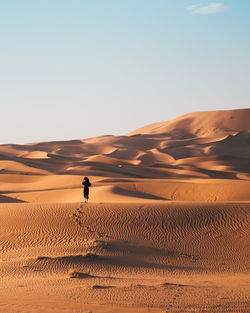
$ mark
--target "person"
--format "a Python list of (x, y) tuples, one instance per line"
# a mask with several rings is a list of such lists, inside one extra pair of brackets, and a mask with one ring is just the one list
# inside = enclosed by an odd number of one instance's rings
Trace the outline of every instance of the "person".
[(84, 179), (82, 183), (83, 187), (84, 185), (84, 190), (83, 192), (85, 201), (84, 201), (85, 203), (88, 202), (89, 196), (89, 188), (91, 185), (90, 181), (89, 181), (88, 177), (84, 177)]

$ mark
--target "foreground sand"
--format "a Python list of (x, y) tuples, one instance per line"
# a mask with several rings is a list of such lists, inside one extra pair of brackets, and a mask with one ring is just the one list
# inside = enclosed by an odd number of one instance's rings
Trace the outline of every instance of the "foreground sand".
[[(96, 203), (82, 204), (78, 203), (50, 204), (0, 204), (0, 211), (0, 296), (0, 312), (14, 313), (43, 312), (115, 312), (119, 313), (126, 312), (248, 312), (247, 295), (248, 286), (247, 212), (250, 207), (250, 203), (236, 202), (201, 203), (155, 201), (151, 203)], [(70, 271), (77, 278), (70, 278)]]

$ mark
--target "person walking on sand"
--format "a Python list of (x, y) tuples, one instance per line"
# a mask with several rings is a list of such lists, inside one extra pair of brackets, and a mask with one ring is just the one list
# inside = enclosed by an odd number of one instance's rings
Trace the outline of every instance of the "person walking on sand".
[(83, 187), (84, 185), (84, 190), (83, 192), (85, 201), (83, 202), (87, 203), (89, 198), (89, 188), (91, 185), (90, 181), (89, 181), (88, 177), (84, 177), (84, 179), (82, 183)]

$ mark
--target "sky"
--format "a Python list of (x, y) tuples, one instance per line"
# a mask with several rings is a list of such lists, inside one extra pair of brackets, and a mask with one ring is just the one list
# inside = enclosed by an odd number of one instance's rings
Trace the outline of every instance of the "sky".
[(199, 111), (250, 108), (250, 0), (53, 0), (0, 0), (0, 144), (13, 143), (26, 143), (46, 141), (80, 139), (104, 135), (123, 135), (140, 127), (160, 121), (166, 121), (186, 113)]

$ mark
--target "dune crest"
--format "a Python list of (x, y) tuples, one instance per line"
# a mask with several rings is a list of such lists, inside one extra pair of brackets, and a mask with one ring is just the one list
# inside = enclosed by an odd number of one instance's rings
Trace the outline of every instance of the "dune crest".
[(155, 123), (138, 129), (128, 134), (130, 135), (141, 134), (169, 134), (178, 137), (182, 136), (211, 137), (225, 136), (228, 134), (235, 134), (239, 132), (245, 131), (249, 131), (250, 109), (239, 109), (237, 110), (231, 110), (209, 111), (189, 113), (176, 118), (170, 121), (164, 122)]

